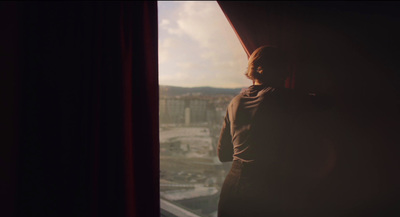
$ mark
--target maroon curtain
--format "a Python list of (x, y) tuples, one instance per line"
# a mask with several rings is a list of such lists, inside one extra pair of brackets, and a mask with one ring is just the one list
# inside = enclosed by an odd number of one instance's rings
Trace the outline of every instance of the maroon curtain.
[(10, 2), (2, 3), (2, 17), (10, 19), (2, 24), (7, 33), (3, 35), (1, 43), (8, 57), (8, 65), (2, 65), (2, 70), (11, 84), (4, 86), (10, 94), (8, 98), (11, 130), (9, 138), (14, 140), (10, 143), (5, 143), (8, 156), (5, 160), (9, 164), (5, 186), (9, 187), (7, 193), (2, 195), (2, 199), (8, 199), (9, 205), (3, 216), (159, 216), (159, 195), (158, 94), (157, 1), (133, 1), (129, 2)]
[(248, 56), (257, 48), (263, 45), (279, 47), (286, 52), (291, 60), (290, 70), (291, 76), (286, 81), (286, 88), (295, 88), (295, 78), (297, 62), (296, 43), (296, 30), (300, 29), (302, 24), (295, 19), (291, 19), (289, 18), (295, 14), (291, 14), (289, 8), (285, 7), (286, 3), (268, 2), (259, 2), (255, 1), (251, 2), (237, 1), (239, 2), (225, 1), (218, 1), (218, 3), (237, 34)]
[(14, 216), (16, 197), (17, 163), (17, 137), (18, 135), (16, 130), (18, 117), (15, 109), (18, 102), (16, 97), (17, 93), (17, 75), (16, 73), (18, 66), (17, 48), (18, 46), (16, 38), (18, 35), (17, 26), (18, 22), (17, 17), (17, 11), (16, 4), (11, 2), (3, 3), (0, 7), (0, 26), (2, 33), (0, 36), (0, 51), (1, 55), (0, 62), (0, 98), (2, 99), (0, 105), (1, 108), (0, 117), (1, 122), (0, 127), (1, 142), (0, 149), (0, 169), (1, 173), (0, 178), (0, 196), (2, 203), (0, 214), (3, 216)]
[[(291, 81), (287, 83), (287, 87), (330, 95), (335, 104), (332, 109), (316, 114), (306, 114), (298, 122), (297, 128), (303, 135), (323, 137), (325, 142), (313, 148), (327, 147), (318, 155), (331, 164), (330, 169), (326, 170), (309, 192), (310, 207), (327, 215), (376, 216), (389, 215), (393, 212), (398, 213), (397, 205), (400, 189), (398, 184), (400, 177), (397, 172), (400, 168), (400, 162), (397, 156), (399, 152), (400, 111), (399, 66), (397, 58), (400, 51), (399, 33), (395, 27), (399, 19), (394, 8), (398, 7), (400, 3), (392, 2), (347, 3), (341, 2), (287, 2), (267, 1), (260, 2), (246, 1), (217, 1), (236, 32), (248, 54), (261, 45), (271, 45), (280, 47), (288, 53), (293, 64)], [(308, 155), (314, 151), (311, 146), (305, 146), (302, 154)], [(299, 163), (303, 163), (307, 159), (299, 157)]]

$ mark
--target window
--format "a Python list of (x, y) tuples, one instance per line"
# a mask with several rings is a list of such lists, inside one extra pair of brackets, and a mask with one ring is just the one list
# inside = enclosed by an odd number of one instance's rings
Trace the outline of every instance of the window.
[(247, 63), (247, 56), (229, 23), (217, 3), (206, 1), (190, 2), (176, 1), (172, 2), (158, 1), (159, 31), (159, 69), (160, 103), (160, 174), (161, 216), (217, 216), (217, 207), (221, 186), (230, 167), (230, 163), (221, 163), (216, 156), (216, 148), (222, 123), (228, 103), (242, 88), (252, 84), (244, 75)]

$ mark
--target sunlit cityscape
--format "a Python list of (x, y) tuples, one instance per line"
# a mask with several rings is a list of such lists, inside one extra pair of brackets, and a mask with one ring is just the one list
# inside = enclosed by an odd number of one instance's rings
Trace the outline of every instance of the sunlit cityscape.
[[(216, 216), (217, 207), (219, 195), (222, 183), (230, 167), (230, 163), (221, 163), (216, 156), (216, 147), (226, 107), (232, 98), (241, 89), (221, 89), (213, 88), (206, 93), (205, 88), (198, 88), (197, 92), (189, 91), (189, 88), (181, 88), (160, 86), (160, 175), (161, 214), (165, 216), (179, 216), (177, 209), (181, 208), (199, 216)], [(171, 94), (171, 88), (180, 89), (182, 94), (177, 93)]]

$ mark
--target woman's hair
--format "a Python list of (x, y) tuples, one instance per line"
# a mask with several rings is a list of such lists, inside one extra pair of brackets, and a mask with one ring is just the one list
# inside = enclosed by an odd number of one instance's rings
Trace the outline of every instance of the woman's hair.
[(245, 73), (246, 77), (254, 81), (257, 80), (263, 83), (268, 82), (273, 82), (277, 81), (284, 80), (288, 74), (287, 70), (287, 59), (283, 52), (279, 48), (267, 46), (263, 46), (258, 48), (253, 52), (249, 58), (248, 63), (248, 67)]

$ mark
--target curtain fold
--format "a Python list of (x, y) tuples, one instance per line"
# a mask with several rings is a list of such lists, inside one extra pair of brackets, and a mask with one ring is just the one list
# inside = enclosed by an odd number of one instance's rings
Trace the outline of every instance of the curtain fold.
[(14, 107), (17, 122), (13, 126), (13, 133), (18, 136), (18, 140), (9, 144), (10, 148), (17, 148), (19, 152), (13, 152), (16, 166), (16, 174), (9, 173), (16, 182), (13, 216), (159, 216), (159, 189), (158, 92), (157, 1), (133, 1), (131, 2), (33, 2), (1, 3), (11, 9), (7, 16), (17, 25), (10, 29), (10, 35), (16, 36), (6, 51), (15, 51), (19, 56), (11, 55), (10, 62), (18, 67), (4, 69), (15, 81), (16, 85), (8, 88), (13, 91), (16, 103)]
[(292, 64), (289, 68), (290, 76), (286, 81), (285, 87), (293, 89), (295, 84), (296, 65), (297, 55), (295, 47), (296, 38), (295, 33), (301, 23), (296, 23), (296, 19), (290, 19), (290, 11), (290, 7), (285, 7), (288, 3), (266, 2), (260, 2), (254, 1), (248, 2), (240, 1), (236, 2), (228, 1), (217, 1), (237, 35), (247, 55), (250, 56), (253, 51), (259, 47), (265, 45), (279, 47), (288, 54)]
[[(159, 216), (159, 160), (158, 105), (159, 101), (158, 80), (158, 50), (157, 45), (158, 39), (157, 6), (157, 2), (144, 2), (140, 9), (135, 5), (127, 3), (121, 7), (121, 15), (123, 25), (121, 29), (122, 42), (122, 56), (124, 69), (125, 105), (125, 147), (127, 164), (126, 173), (126, 198), (127, 216)], [(135, 25), (141, 19), (142, 21), (141, 26)]]
[(0, 169), (1, 173), (0, 178), (0, 196), (2, 203), (2, 209), (0, 213), (3, 216), (15, 216), (16, 196), (17, 166), (17, 161), (18, 149), (17, 145), (18, 141), (18, 132), (15, 130), (18, 126), (18, 119), (19, 119), (17, 110), (18, 98), (18, 87), (17, 82), (18, 78), (17, 74), (19, 66), (18, 65), (18, 28), (20, 24), (17, 19), (18, 15), (17, 2), (5, 2), (0, 4), (0, 27), (2, 31), (0, 35), (0, 51), (2, 55), (0, 59), (0, 88), (1, 108), (0, 118), (1, 122), (0, 127), (1, 136), (0, 155)]

